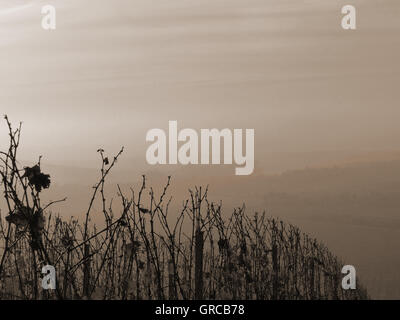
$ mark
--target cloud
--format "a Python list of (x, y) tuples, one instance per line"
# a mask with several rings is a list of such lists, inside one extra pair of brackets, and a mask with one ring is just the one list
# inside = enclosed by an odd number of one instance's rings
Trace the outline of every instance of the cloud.
[(23, 10), (27, 9), (33, 6), (34, 5), (30, 3), (30, 4), (16, 6), (9, 8), (0, 10), (0, 16), (4, 16), (16, 13)]

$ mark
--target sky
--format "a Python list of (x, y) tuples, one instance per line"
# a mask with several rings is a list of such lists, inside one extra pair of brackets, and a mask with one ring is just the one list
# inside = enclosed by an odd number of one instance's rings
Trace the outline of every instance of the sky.
[[(24, 157), (43, 153), (50, 163), (90, 166), (97, 155), (93, 152), (101, 146), (113, 152), (124, 144), (129, 157), (145, 158), (145, 134), (152, 128), (167, 128), (169, 120), (178, 120), (178, 128), (254, 128), (256, 132), (256, 160), (267, 166), (266, 152), (302, 152), (351, 150), (398, 150), (400, 145), (398, 120), (400, 115), (398, 85), (400, 77), (399, 1), (390, 0), (370, 2), (352, 1), (358, 9), (357, 31), (344, 31), (340, 25), (341, 15), (340, 10), (346, 1), (240, 0), (152, 0), (62, 0), (32, 1), (0, 0), (0, 111), (16, 123), (24, 121)], [(49, 32), (41, 29), (40, 7), (45, 4), (53, 4), (57, 10), (57, 30)], [(0, 127), (0, 143), (5, 144), (4, 123)]]

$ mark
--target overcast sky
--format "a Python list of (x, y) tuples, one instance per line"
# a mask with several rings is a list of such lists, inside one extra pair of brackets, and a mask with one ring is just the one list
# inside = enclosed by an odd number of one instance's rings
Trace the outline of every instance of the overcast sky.
[[(270, 151), (364, 150), (400, 149), (400, 105), (400, 56), (400, 2), (396, 0), (372, 1), (351, 1), (358, 9), (358, 31), (343, 31), (340, 25), (341, 7), (350, 1), (292, 0), (52, 0), (44, 1), (0, 0), (0, 110), (15, 122), (24, 121), (24, 141), (27, 153), (43, 154), (53, 163), (89, 163), (100, 145), (114, 151), (124, 144), (130, 157), (145, 157), (145, 135), (147, 130), (159, 127), (166, 129), (169, 120), (177, 120), (179, 128), (256, 128), (256, 160), (263, 162), (263, 152)], [(44, 4), (54, 4), (57, 10), (57, 31), (42, 31), (40, 7)], [(0, 127), (0, 144), (5, 145), (4, 123)]]

